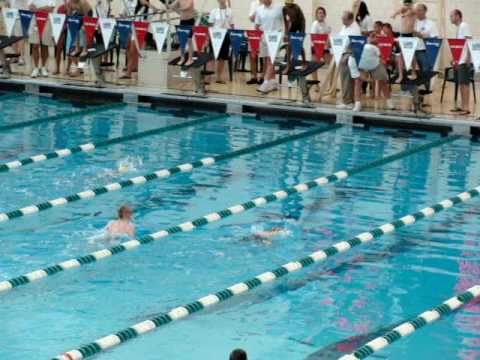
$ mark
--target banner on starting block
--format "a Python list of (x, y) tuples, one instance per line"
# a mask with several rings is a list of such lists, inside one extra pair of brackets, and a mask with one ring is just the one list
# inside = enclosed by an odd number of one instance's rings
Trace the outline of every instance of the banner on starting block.
[(442, 39), (438, 38), (426, 38), (424, 40), (426, 51), (426, 57), (427, 65), (429, 69), (434, 69), (438, 58), (443, 41)]
[(245, 38), (245, 34), (244, 30), (237, 30), (231, 29), (233, 30), (229, 30), (230, 42), (233, 54), (236, 58), (240, 54), (241, 46)]
[(69, 48), (67, 48), (67, 52), (68, 51), (74, 46), (81, 27), (82, 25), (82, 17), (80, 16), (67, 16), (67, 21), (66, 19), (68, 32), (70, 36), (70, 41)]
[(132, 21), (130, 20), (118, 20), (116, 24), (119, 40), (119, 45), (121, 49), (126, 49), (132, 33)]
[(192, 26), (184, 25), (177, 25), (176, 27), (176, 31), (178, 38), (181, 53), (183, 53), (187, 50), (188, 41), (192, 33)]
[(61, 35), (65, 24), (66, 19), (66, 15), (65, 14), (55, 13), (49, 13), (49, 19), (52, 31), (52, 34), (55, 44), (58, 44)]
[(156, 46), (158, 52), (161, 53), (167, 37), (169, 29), (169, 27), (168, 23), (156, 22), (152, 22), (151, 25), (152, 33)]
[(387, 64), (390, 59), (392, 53), (395, 40), (394, 37), (380, 36), (382, 37), (377, 37), (377, 44), (380, 51), (381, 57), (383, 64)]
[(263, 32), (258, 30), (248, 30), (246, 31), (251, 53), (255, 56), (258, 55), (260, 47), (260, 43), (263, 35)]
[(469, 39), (468, 41), (468, 45), (473, 65), (474, 65), (475, 72), (476, 72), (480, 71), (480, 40), (475, 39)]
[(38, 11), (36, 13), (35, 11), (35, 16), (36, 24), (38, 29), (38, 33), (40, 41), (41, 42), (46, 25), (48, 21), (48, 12)]
[(405, 65), (405, 69), (408, 71), (411, 69), (413, 61), (418, 44), (418, 38), (412, 37), (400, 37), (398, 39), (400, 46)]
[(267, 45), (268, 54), (270, 58), (272, 63), (274, 63), (283, 37), (283, 33), (279, 31), (270, 31), (264, 33), (264, 37)]
[(18, 9), (4, 8), (3, 7), (2, 12), (3, 18), (5, 26), (7, 36), (12, 37), (15, 26), (17, 20), (19, 16), (19, 12)]
[(360, 63), (364, 48), (367, 42), (367, 37), (365, 36), (349, 36), (350, 44), (350, 48), (351, 46), (353, 56), (358, 66)]
[(83, 16), (83, 26), (85, 31), (87, 47), (91, 47), (93, 44), (94, 37), (98, 22), (98, 18), (94, 17)]
[(311, 34), (311, 41), (315, 56), (315, 57), (318, 63), (322, 58), (323, 58), (328, 41), (329, 35), (327, 34)]
[(458, 65), (461, 59), (464, 49), (465, 51), (466, 39), (447, 39), (452, 56), (453, 61), (454, 65)]
[(220, 52), (227, 34), (227, 29), (220, 28), (216, 28), (210, 27), (212, 28), (209, 28), (210, 39), (212, 46), (214, 54), (215, 59), (218, 59)]
[(208, 27), (204, 26), (193, 26), (192, 31), (193, 38), (196, 48), (197, 52), (204, 52), (205, 45), (208, 43)]
[(26, 38), (29, 34), (29, 31), (32, 19), (33, 19), (33, 12), (26, 10), (19, 10), (19, 12), (21, 24), (23, 34)]
[(291, 32), (288, 34), (288, 38), (289, 44), (292, 50), (292, 58), (295, 60), (299, 58), (301, 56), (303, 49), (304, 42), (306, 34), (305, 33), (297, 32)]
[(146, 36), (148, 32), (149, 26), (150, 23), (145, 21), (134, 21), (133, 23), (133, 27), (135, 31), (135, 41), (137, 48), (139, 51), (143, 49), (145, 45)]
[(116, 20), (111, 18), (100, 18), (99, 20), (99, 24), (105, 48), (106, 49), (108, 48), (112, 40), (116, 25)]

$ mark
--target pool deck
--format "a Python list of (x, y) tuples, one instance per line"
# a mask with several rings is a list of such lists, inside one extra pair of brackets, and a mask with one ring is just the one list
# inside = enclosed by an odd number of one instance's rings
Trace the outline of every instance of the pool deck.
[(32, 79), (28, 77), (13, 77), (7, 80), (0, 80), (0, 90), (11, 90), (62, 97), (68, 96), (75, 97), (91, 94), (96, 94), (95, 99), (119, 101), (147, 106), (151, 104), (200, 108), (208, 110), (238, 114), (242, 114), (280, 116), (292, 118), (305, 118), (333, 123), (350, 124), (356, 126), (379, 126), (440, 132), (445, 135), (451, 133), (467, 136), (472, 135), (476, 140), (480, 135), (480, 120), (473, 117), (462, 119), (442, 113), (435, 113), (424, 116), (416, 116), (411, 112), (399, 110), (394, 111), (374, 110), (367, 110), (356, 114), (351, 111), (339, 110), (333, 105), (321, 103), (313, 103), (307, 106), (296, 100), (296, 96), (292, 99), (253, 96), (213, 92), (205, 96), (196, 95), (190, 90), (169, 89), (163, 91), (152, 87), (129, 85), (108, 84), (108, 87), (100, 88), (96, 87), (90, 82), (55, 78), (39, 79)]

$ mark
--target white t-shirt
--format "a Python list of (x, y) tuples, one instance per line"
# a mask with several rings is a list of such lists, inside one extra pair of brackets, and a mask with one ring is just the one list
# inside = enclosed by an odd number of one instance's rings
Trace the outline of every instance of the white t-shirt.
[(348, 26), (343, 26), (340, 32), (339, 31), (339, 35), (348, 36), (359, 36), (361, 35), (361, 31), (360, 28), (356, 22), (355, 22)]
[(8, 3), (9, 3), (9, 7), (13, 9), (26, 9), (27, 7), (27, 1), (23, 0), (9, 0)]
[(284, 31), (283, 8), (280, 4), (272, 4), (268, 6), (257, 7), (255, 23), (263, 32), (270, 31)]
[[(472, 33), (470, 27), (466, 22), (462, 22), (457, 28), (456, 37), (458, 39), (463, 39), (472, 38)], [(461, 56), (459, 64), (465, 64), (468, 56), (468, 46), (466, 43), (465, 46)]]
[(366, 32), (370, 32), (374, 31), (374, 24), (372, 18), (368, 15), (365, 16), (365, 17), (359, 24), (360, 29), (362, 33)]
[(54, 8), (55, 6), (56, 5), (54, 0), (29, 0), (27, 4), (27, 7), (29, 7), (32, 5), (33, 5), (37, 8), (51, 7)]
[(213, 27), (217, 28), (228, 29), (232, 27), (233, 23), (233, 19), (232, 10), (229, 8), (222, 9), (220, 8), (214, 8), (216, 9), (212, 9), (209, 15), (209, 19), (208, 20), (209, 24), (213, 24)]
[[(437, 26), (435, 22), (431, 20), (428, 19), (420, 20), (417, 19), (415, 23), (415, 32), (421, 33), (424, 38), (435, 38), (439, 37), (439, 34)], [(417, 45), (417, 50), (426, 50), (426, 48), (425, 43), (423, 39), (419, 38), (418, 47)]]
[(361, 59), (360, 60), (359, 69), (367, 71), (371, 71), (378, 67), (380, 63), (380, 51), (378, 47), (372, 44), (371, 44), (366, 43), (364, 47)]
[(258, 7), (263, 6), (260, 2), (260, 0), (252, 0), (250, 4), (248, 15), (249, 18), (255, 15), (256, 15), (256, 10), (257, 12)]
[(330, 34), (332, 30), (330, 26), (326, 23), (324, 22), (320, 23), (320, 22), (316, 20), (312, 23), (311, 32), (311, 33), (316, 34)]

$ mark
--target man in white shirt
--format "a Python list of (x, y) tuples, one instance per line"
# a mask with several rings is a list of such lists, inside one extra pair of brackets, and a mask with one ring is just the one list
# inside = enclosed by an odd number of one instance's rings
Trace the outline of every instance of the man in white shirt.
[[(337, 107), (341, 109), (347, 109), (351, 108), (354, 101), (353, 86), (353, 80), (351, 76), (350, 70), (348, 66), (348, 60), (350, 56), (351, 52), (349, 48), (347, 48), (344, 53), (339, 65), (339, 76), (341, 81), (341, 85), (342, 101)], [(342, 15), (342, 20), (343, 26), (339, 34), (345, 36), (358, 36), (362, 34), (360, 28), (355, 20), (354, 15), (351, 11), (345, 11)]]
[(422, 71), (433, 71), (433, 66), (429, 66), (426, 59), (426, 47), (424, 39), (431, 38), (438, 38), (439, 34), (437, 26), (435, 22), (427, 18), (428, 9), (426, 5), (421, 3), (415, 4), (416, 21), (413, 35), (419, 39), (416, 54), (416, 58), (419, 65)]
[[(263, 0), (263, 6), (257, 9), (255, 20), (256, 28), (264, 32), (284, 32), (284, 28), (283, 7), (278, 4), (273, 4), (271, 0)], [(268, 52), (268, 49), (264, 33), (260, 47), (260, 57), (263, 58), (265, 69), (265, 74), (264, 81), (257, 90), (264, 94), (265, 94), (278, 89), (278, 85), (275, 78), (274, 66)]]
[[(44, 77), (48, 76), (47, 64), (49, 55), (49, 47), (54, 45), (49, 21), (47, 20), (43, 33), (41, 37), (37, 26), (35, 22), (35, 18), (33, 18), (30, 28), (29, 41), (32, 47), (33, 70), (31, 76), (33, 79), (40, 75)], [(48, 13), (53, 12), (55, 5), (55, 0), (30, 0), (28, 3), (28, 9), (33, 12), (37, 12), (39, 11)], [(41, 57), (42, 69), (39, 69), (39, 61)]]
[[(470, 114), (469, 106), (470, 104), (470, 84), (471, 62), (470, 55), (468, 52), (468, 46), (466, 43), (459, 62), (455, 67), (456, 74), (461, 96), (461, 108), (455, 108), (453, 111), (465, 116)], [(459, 39), (472, 39), (472, 34), (469, 25), (463, 21), (463, 15), (461, 11), (455, 8), (450, 14), (450, 22), (457, 27), (456, 38)]]

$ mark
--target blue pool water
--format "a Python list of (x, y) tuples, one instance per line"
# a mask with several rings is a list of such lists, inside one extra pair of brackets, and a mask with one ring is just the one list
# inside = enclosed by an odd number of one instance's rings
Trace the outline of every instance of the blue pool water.
[[(0, 296), (0, 360), (46, 359), (243, 280), (285, 263), (479, 185), (480, 147), (464, 139), (364, 172), (345, 181), (273, 203), (187, 233), (174, 235), (127, 253), (33, 283)], [(156, 360), (227, 359), (230, 351), (238, 346), (247, 350), (251, 359), (334, 359), (364, 343), (367, 336), (423, 311), (480, 282), (479, 212), (476, 200), (322, 263), (181, 321), (169, 325), (98, 356), (108, 360), (133, 359)], [(179, 175), (82, 201), (0, 225), (0, 280), (106, 247), (87, 240), (115, 216), (115, 209), (125, 203), (135, 208), (135, 221), (139, 235), (150, 233), (310, 179), (371, 161), (438, 138), (437, 134), (415, 133), (409, 134), (377, 128), (369, 131), (347, 127)], [(262, 121), (236, 116), (101, 149), (94, 152), (46, 162), (1, 174), (0, 212), (7, 211), (211, 155), (228, 152), (306, 130), (313, 122)], [(186, 120), (143, 108), (129, 107), (78, 118), (5, 132), (0, 143), (0, 162), (8, 161), (91, 141), (98, 141), (176, 123)], [(480, 359), (480, 307), (477, 303), (426, 328), (380, 352), (376, 358), (401, 359)], [(1, 102), (1, 125), (73, 110), (72, 104), (30, 97)], [(287, 222), (292, 234), (279, 237), (270, 245), (252, 239), (252, 229)], [(115, 173), (120, 160), (134, 165), (128, 174)]]

